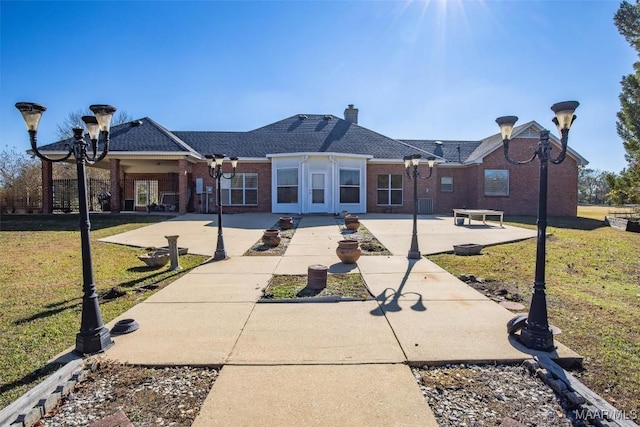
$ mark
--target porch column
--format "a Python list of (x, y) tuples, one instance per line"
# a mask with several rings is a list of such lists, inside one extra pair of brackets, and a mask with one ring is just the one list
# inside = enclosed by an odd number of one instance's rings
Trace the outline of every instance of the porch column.
[(111, 194), (110, 205), (112, 213), (119, 213), (121, 210), (121, 191), (120, 178), (121, 174), (120, 163), (120, 159), (110, 159), (110, 190)]
[(41, 163), (42, 193), (42, 213), (53, 213), (53, 193), (52, 162), (42, 160)]
[(178, 174), (179, 196), (179, 214), (187, 214), (188, 190), (188, 182), (187, 159), (180, 159), (178, 162), (178, 168), (179, 172)]

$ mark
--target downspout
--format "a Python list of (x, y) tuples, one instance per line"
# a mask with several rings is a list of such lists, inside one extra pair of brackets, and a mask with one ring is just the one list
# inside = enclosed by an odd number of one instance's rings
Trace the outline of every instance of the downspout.
[[(308, 159), (308, 155), (304, 155), (301, 159), (299, 163), (299, 184), (300, 182), (299, 191), (300, 195), (298, 203), (298, 215), (302, 214), (303, 202), (303, 198), (308, 197), (309, 196), (305, 196), (306, 192), (300, 191), (301, 186), (303, 185), (303, 181), (306, 174), (303, 173), (303, 169), (304, 163), (306, 163)], [(308, 187), (307, 185), (305, 188)]]
[(337, 174), (337, 160), (335, 160), (334, 156), (330, 155), (329, 159), (332, 164), (332, 188), (331, 192), (332, 206), (335, 214), (340, 214), (337, 210), (338, 204), (337, 196), (339, 192), (339, 188), (336, 192)]

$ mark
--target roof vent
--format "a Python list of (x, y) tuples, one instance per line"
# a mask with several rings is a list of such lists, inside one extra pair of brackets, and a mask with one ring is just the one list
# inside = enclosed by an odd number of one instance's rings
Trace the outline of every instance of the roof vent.
[(324, 120), (331, 120), (332, 116), (330, 115), (324, 115)]
[(442, 145), (443, 147), (443, 142), (441, 141), (435, 141), (435, 149), (433, 154), (434, 154), (439, 157), (443, 157), (444, 155)]
[(304, 120), (308, 118), (308, 116), (304, 114), (301, 114), (297, 117), (301, 120)]
[(140, 120), (135, 120), (131, 122), (130, 121), (130, 126), (133, 127), (137, 127), (142, 125), (144, 123)]

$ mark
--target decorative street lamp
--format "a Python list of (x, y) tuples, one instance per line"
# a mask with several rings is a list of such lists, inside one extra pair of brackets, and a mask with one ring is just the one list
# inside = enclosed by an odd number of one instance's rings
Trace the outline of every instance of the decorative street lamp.
[(427, 179), (431, 177), (433, 171), (433, 167), (435, 163), (435, 156), (430, 156), (427, 158), (429, 169), (429, 175), (424, 177), (419, 174), (418, 167), (422, 156), (419, 154), (413, 154), (403, 158), (407, 176), (413, 179), (414, 184), (413, 188), (414, 196), (413, 228), (411, 246), (408, 253), (408, 259), (420, 259), (421, 255), (418, 247), (417, 230), (418, 197), (417, 188), (417, 182), (418, 178), (423, 179)]
[[(108, 152), (109, 146), (109, 130), (112, 117), (116, 109), (109, 105), (91, 105), (90, 109), (96, 116), (83, 116), (82, 120), (86, 125), (91, 143), (91, 154), (87, 151), (88, 145), (84, 135), (84, 129), (80, 127), (73, 129), (73, 144), (66, 143), (65, 148), (69, 151), (62, 158), (52, 159), (40, 153), (37, 147), (37, 130), (40, 119), (46, 107), (38, 104), (27, 102), (18, 102), (15, 106), (22, 114), (27, 126), (33, 153), (41, 159), (50, 162), (58, 162), (68, 160), (72, 154), (76, 159), (82, 259), (83, 283), (82, 313), (80, 331), (76, 336), (75, 352), (82, 354), (92, 354), (103, 352), (113, 345), (110, 332), (104, 325), (100, 311), (93, 270), (90, 237), (90, 227), (85, 164), (93, 165), (104, 159)], [(102, 135), (103, 145), (101, 155), (97, 154), (99, 135)]]
[(579, 105), (577, 101), (567, 101), (554, 104), (551, 109), (556, 115), (553, 119), (561, 136), (562, 150), (555, 159), (550, 155), (552, 147), (549, 141), (549, 130), (540, 131), (538, 148), (530, 159), (523, 161), (516, 161), (509, 156), (509, 144), (514, 125), (518, 118), (514, 116), (506, 116), (495, 119), (501, 130), (505, 158), (511, 163), (518, 165), (531, 163), (537, 156), (540, 161), (539, 188), (539, 195), (537, 217), (537, 244), (534, 285), (530, 308), (526, 321), (518, 316), (508, 323), (508, 329), (510, 333), (515, 332), (520, 325), (522, 326), (519, 341), (528, 348), (548, 352), (554, 349), (553, 333), (549, 326), (548, 320), (545, 285), (547, 206), (547, 188), (548, 162), (559, 164), (563, 162), (566, 155), (569, 129), (576, 118), (574, 112)]
[(238, 159), (237, 157), (230, 157), (232, 168), (232, 172), (230, 176), (225, 176), (222, 171), (222, 165), (226, 154), (216, 154), (212, 155), (204, 155), (208, 159), (209, 169), (209, 175), (217, 181), (217, 187), (216, 202), (218, 221), (218, 230), (216, 250), (213, 257), (214, 261), (223, 260), (227, 258), (226, 250), (224, 246), (222, 226), (222, 214), (221, 191), (221, 179), (223, 178), (231, 180), (235, 176)]

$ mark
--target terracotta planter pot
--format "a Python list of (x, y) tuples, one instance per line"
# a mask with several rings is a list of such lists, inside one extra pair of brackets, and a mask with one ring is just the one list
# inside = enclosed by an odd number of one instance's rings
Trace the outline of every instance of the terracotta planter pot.
[(270, 247), (274, 247), (278, 246), (281, 240), (278, 229), (268, 229), (264, 231), (262, 239), (263, 244)]
[(354, 231), (358, 229), (360, 224), (359, 221), (358, 217), (353, 215), (347, 215), (344, 220), (346, 228)]
[(336, 253), (340, 260), (344, 263), (349, 264), (353, 264), (357, 262), (361, 255), (361, 250), (359, 247), (359, 242), (355, 240), (339, 240), (338, 243), (338, 248), (336, 249)]
[(290, 229), (293, 227), (293, 221), (292, 217), (280, 217), (279, 222), (279, 226), (281, 230), (285, 230)]

